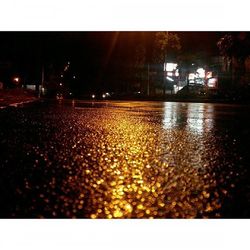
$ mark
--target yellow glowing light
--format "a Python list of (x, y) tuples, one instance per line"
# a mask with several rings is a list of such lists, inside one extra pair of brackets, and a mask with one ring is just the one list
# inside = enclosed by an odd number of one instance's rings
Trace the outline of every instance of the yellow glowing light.
[(137, 204), (137, 209), (143, 210), (144, 208), (145, 207), (141, 204), (139, 204), (138, 206)]
[(115, 210), (113, 214), (113, 215), (115, 218), (119, 218), (123, 216), (123, 212), (120, 210)]
[(126, 204), (125, 207), (124, 207), (127, 212), (130, 213), (133, 211), (133, 207), (129, 204)]
[(159, 205), (160, 207), (164, 207), (166, 205), (164, 203), (160, 202)]
[(156, 183), (157, 188), (160, 188), (161, 186), (161, 184), (160, 183)]
[(114, 182), (113, 180), (111, 183), (111, 186), (115, 186), (116, 184), (115, 180)]
[(97, 218), (96, 214), (91, 214), (91, 216), (89, 216), (93, 219), (96, 219)]

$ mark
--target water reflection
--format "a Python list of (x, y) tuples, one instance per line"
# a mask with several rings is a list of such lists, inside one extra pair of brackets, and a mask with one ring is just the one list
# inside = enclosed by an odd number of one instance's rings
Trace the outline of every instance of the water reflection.
[(214, 126), (214, 104), (198, 103), (175, 103), (165, 102), (164, 105), (163, 128), (167, 129), (171, 129), (178, 128), (182, 129), (186, 128), (189, 131), (193, 133), (204, 134), (202, 133), (208, 132), (212, 130)]

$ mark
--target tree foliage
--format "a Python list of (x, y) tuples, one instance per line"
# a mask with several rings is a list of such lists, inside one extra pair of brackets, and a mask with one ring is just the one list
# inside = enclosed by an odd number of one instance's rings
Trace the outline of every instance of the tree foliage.
[(227, 57), (231, 57), (232, 55), (233, 50), (234, 42), (233, 36), (229, 34), (228, 34), (224, 36), (220, 38), (220, 39), (217, 43), (217, 45), (221, 54), (222, 55)]
[(146, 49), (144, 45), (142, 44), (138, 44), (135, 50), (135, 59), (134, 57), (135, 64), (135, 68), (140, 69), (144, 67), (146, 59)]
[(243, 60), (250, 55), (250, 39), (249, 35), (244, 32), (236, 32), (229, 34), (224, 35), (226, 36), (221, 37), (217, 43), (217, 45), (221, 54), (222, 55), (228, 58), (234, 57), (239, 60)]
[(141, 86), (142, 86), (143, 83), (146, 77), (145, 67), (146, 61), (146, 48), (144, 44), (143, 43), (139, 43), (135, 48), (133, 62), (133, 71), (134, 81)]
[(154, 62), (157, 63), (164, 63), (165, 59), (165, 57), (169, 57), (167, 56), (173, 57), (173, 55), (178, 53), (181, 49), (181, 42), (179, 37), (178, 34), (171, 32), (156, 32), (154, 39), (153, 59)]
[(231, 72), (232, 73), (231, 78), (232, 83), (235, 84), (239, 84), (237, 83), (243, 84), (246, 82), (245, 75), (246, 72), (245, 63), (246, 58), (250, 55), (250, 39), (249, 35), (245, 32), (234, 32), (226, 34), (222, 37), (221, 37), (217, 43), (220, 53), (224, 58), (224, 62), (225, 68), (226, 70)]

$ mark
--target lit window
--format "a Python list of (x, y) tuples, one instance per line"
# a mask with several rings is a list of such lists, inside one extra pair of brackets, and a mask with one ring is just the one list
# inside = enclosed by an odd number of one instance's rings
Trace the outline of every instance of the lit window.
[(195, 78), (195, 74), (194, 73), (190, 73), (188, 77), (189, 80), (194, 80)]
[(175, 63), (166, 63), (165, 65), (167, 66), (163, 68), (165, 68), (165, 71), (173, 71), (177, 68), (177, 64)]
[(206, 74), (206, 79), (212, 78), (212, 72), (210, 71), (209, 70)]
[(214, 88), (215, 88), (217, 84), (217, 78), (210, 78), (208, 81), (207, 85), (209, 86), (207, 87)]
[(197, 68), (197, 71), (199, 78), (204, 78), (205, 76), (205, 70), (203, 68), (199, 68), (198, 70)]

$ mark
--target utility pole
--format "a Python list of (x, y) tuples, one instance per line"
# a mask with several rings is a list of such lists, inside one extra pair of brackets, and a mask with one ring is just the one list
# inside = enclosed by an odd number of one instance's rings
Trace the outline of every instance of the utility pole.
[(39, 98), (41, 95), (41, 93), (44, 86), (44, 63), (42, 66), (41, 79), (41, 89), (39, 91)]
[(166, 69), (166, 65), (167, 65), (166, 61), (167, 55), (166, 56), (167, 52), (167, 48), (169, 37), (169, 33), (167, 30), (166, 35), (167, 35), (166, 38), (166, 46), (164, 50), (164, 58), (163, 71), (164, 69), (163, 76), (163, 93), (164, 97), (166, 93), (166, 74), (165, 76)]

